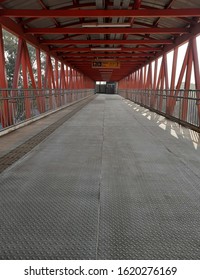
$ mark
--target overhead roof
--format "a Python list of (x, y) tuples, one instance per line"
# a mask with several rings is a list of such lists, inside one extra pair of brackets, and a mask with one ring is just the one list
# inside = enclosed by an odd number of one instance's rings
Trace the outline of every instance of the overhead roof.
[[(94, 1), (80, 0), (31, 0), (27, 1), (21, 0), (0, 0), (0, 7), (1, 23), (15, 32), (15, 33), (24, 34), (25, 38), (38, 46), (42, 46), (47, 51), (89, 76), (95, 80), (106, 80), (115, 81), (120, 80), (158, 55), (163, 51), (170, 49), (176, 44), (191, 36), (195, 27), (195, 34), (200, 33), (199, 23), (200, 11), (200, 0), (165, 0), (161, 1), (157, 0), (114, 0), (110, 1), (98, 0)], [(95, 68), (94, 61), (115, 61), (114, 68)], [(19, 26), (12, 25), (10, 20)]]

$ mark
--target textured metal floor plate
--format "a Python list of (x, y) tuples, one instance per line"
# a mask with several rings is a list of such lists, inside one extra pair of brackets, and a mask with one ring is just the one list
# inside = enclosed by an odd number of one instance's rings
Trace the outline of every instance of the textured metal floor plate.
[(0, 185), (0, 259), (200, 259), (200, 180), (198, 171), (200, 167), (199, 151), (194, 149), (185, 140), (173, 138), (169, 131), (161, 129), (158, 125), (156, 120), (149, 121), (145, 116), (126, 103), (118, 96), (108, 96), (100, 95), (53, 132), (46, 140), (42, 142), (23, 158), (1, 174)]
[(93, 96), (86, 100), (82, 100), (72, 106), (74, 107), (73, 111), (69, 112), (68, 114), (49, 126), (42, 131), (14, 149), (0, 158), (0, 173), (19, 159), (31, 150), (42, 141), (47, 137), (61, 125), (82, 108), (91, 101), (94, 97), (95, 96)]

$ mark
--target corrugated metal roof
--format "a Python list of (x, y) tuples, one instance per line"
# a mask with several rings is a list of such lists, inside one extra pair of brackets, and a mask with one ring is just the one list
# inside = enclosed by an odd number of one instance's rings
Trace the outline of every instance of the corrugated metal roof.
[(12, 1), (7, 0), (7, 1), (3, 3), (3, 6), (8, 9), (31, 9), (29, 8), (34, 9), (41, 9), (41, 5), (37, 2), (39, 1), (33, 0), (26, 1), (22, 0), (10, 0)]
[(187, 25), (187, 21), (186, 23), (183, 19), (179, 18), (161, 18), (159, 21), (159, 22), (158, 26), (160, 27), (164, 27), (171, 28), (175, 27), (179, 28), (184, 27)]
[(192, 8), (197, 8), (199, 7), (200, 9), (200, 1), (198, 0), (180, 0), (178, 1), (174, 1), (171, 8), (174, 9), (181, 9), (185, 8), (183, 9)]

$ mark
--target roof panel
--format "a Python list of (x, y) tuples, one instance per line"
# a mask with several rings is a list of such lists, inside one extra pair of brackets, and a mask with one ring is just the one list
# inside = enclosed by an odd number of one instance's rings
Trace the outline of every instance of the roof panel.
[(161, 18), (159, 21), (158, 27), (164, 27), (171, 28), (175, 27), (179, 28), (184, 27), (188, 24), (185, 20), (184, 22), (184, 19), (178, 18)]
[(10, 9), (30, 9), (31, 6), (31, 9), (41, 9), (41, 7), (39, 3), (37, 2), (39, 1), (33, 0), (26, 1), (22, 0), (13, 0), (9, 1), (9, 0), (5, 2), (4, 1), (3, 5), (5, 8)]
[(191, 1), (185, 0), (181, 0), (177, 1), (174, 1), (171, 8), (175, 9), (179, 9), (184, 8), (184, 9), (189, 8), (195, 8), (199, 7), (200, 9), (200, 1), (198, 0), (189, 0)]
[(52, 28), (56, 27), (55, 22), (51, 19), (38, 18), (28, 23), (27, 25), (32, 28), (45, 28), (47, 27)]
[(63, 1), (65, 0), (43, 0), (44, 4), (51, 9), (56, 9), (61, 8), (67, 6), (71, 6), (73, 5), (73, 1), (69, 0)]
[(153, 0), (149, 1), (143, 0), (141, 4), (145, 6), (147, 6), (153, 8), (160, 9), (164, 9), (164, 7), (168, 4), (169, 0), (161, 0), (163, 1), (157, 0)]

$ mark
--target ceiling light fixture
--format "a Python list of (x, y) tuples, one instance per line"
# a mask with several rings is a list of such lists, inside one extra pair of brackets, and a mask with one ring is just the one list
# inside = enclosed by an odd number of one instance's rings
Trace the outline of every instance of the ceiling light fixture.
[(91, 26), (91, 28), (100, 27), (106, 27), (104, 28), (108, 27), (112, 27), (110, 28), (115, 27), (129, 27), (132, 25), (129, 23), (115, 23), (117, 24), (113, 23), (97, 23), (95, 24), (82, 24), (82, 27), (90, 28)]
[(119, 51), (123, 49), (121, 48), (112, 48), (101, 47), (97, 48), (92, 48), (89, 50), (94, 51)]

